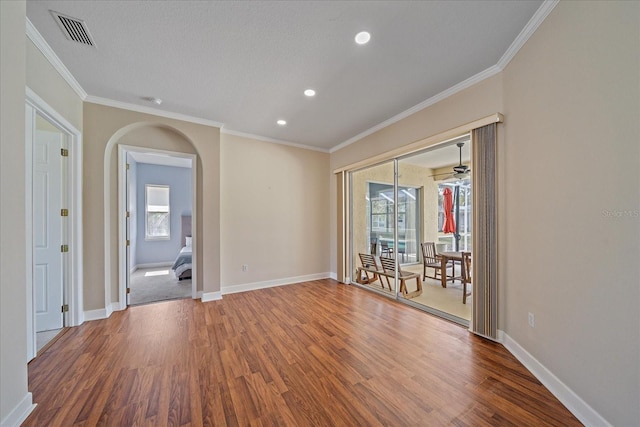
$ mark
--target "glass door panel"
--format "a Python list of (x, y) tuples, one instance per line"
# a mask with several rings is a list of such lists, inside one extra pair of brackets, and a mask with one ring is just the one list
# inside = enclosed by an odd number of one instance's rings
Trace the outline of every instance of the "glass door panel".
[[(462, 323), (468, 322), (471, 315), (471, 305), (469, 299), (463, 305), (460, 261), (448, 261), (444, 281), (442, 277), (442, 268), (438, 267), (441, 260), (440, 254), (444, 252), (457, 252), (471, 250), (471, 187), (470, 174), (455, 172), (454, 167), (459, 171), (469, 167), (470, 157), (470, 141), (468, 135), (445, 144), (398, 159), (398, 178), (399, 194), (406, 193), (405, 205), (399, 199), (399, 242), (406, 241), (408, 255), (401, 265), (404, 276), (411, 277), (406, 283), (407, 293), (399, 292), (399, 298)], [(413, 274), (419, 275), (422, 282), (422, 292), (417, 292), (417, 284)], [(407, 221), (403, 233), (401, 221), (403, 213)], [(422, 244), (424, 244), (427, 257), (423, 256)]]
[[(394, 259), (396, 254), (395, 235), (395, 217), (396, 203), (394, 199), (394, 162), (391, 161), (356, 171), (350, 173), (351, 203), (350, 207), (351, 275), (351, 281), (371, 289), (395, 296), (395, 287), (393, 274), (379, 274), (375, 272), (383, 269), (380, 257)], [(406, 252), (405, 246), (398, 245), (397, 251)]]

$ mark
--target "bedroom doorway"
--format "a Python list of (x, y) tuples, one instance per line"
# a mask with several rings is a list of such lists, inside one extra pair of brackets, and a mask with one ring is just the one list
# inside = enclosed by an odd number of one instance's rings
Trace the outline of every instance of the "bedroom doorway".
[(120, 260), (120, 301), (126, 301), (126, 306), (152, 303), (175, 299), (196, 297), (194, 242), (195, 216), (195, 182), (196, 178), (195, 155), (147, 148), (119, 145), (118, 154), (119, 177)]

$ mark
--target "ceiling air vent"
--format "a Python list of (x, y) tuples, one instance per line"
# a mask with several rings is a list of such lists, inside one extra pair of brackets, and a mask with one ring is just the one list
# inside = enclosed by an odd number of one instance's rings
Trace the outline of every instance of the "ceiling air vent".
[(76, 18), (70, 17), (54, 11), (50, 11), (52, 14), (55, 20), (66, 37), (68, 39), (76, 42), (95, 47), (95, 45), (92, 39), (84, 21)]

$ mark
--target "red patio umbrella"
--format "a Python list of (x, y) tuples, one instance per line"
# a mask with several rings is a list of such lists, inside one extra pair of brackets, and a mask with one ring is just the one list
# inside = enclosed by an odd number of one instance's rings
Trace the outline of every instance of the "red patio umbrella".
[(443, 203), (444, 214), (444, 218), (443, 233), (456, 233), (456, 225), (454, 219), (452, 210), (453, 204), (452, 192), (450, 188), (446, 187), (443, 193), (444, 198)]

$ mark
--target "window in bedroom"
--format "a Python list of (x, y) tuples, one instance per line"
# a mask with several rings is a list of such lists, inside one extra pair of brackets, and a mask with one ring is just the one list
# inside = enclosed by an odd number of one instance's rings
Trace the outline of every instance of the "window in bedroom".
[(145, 188), (146, 236), (146, 240), (158, 240), (170, 238), (170, 207), (169, 186), (151, 185), (146, 185)]

